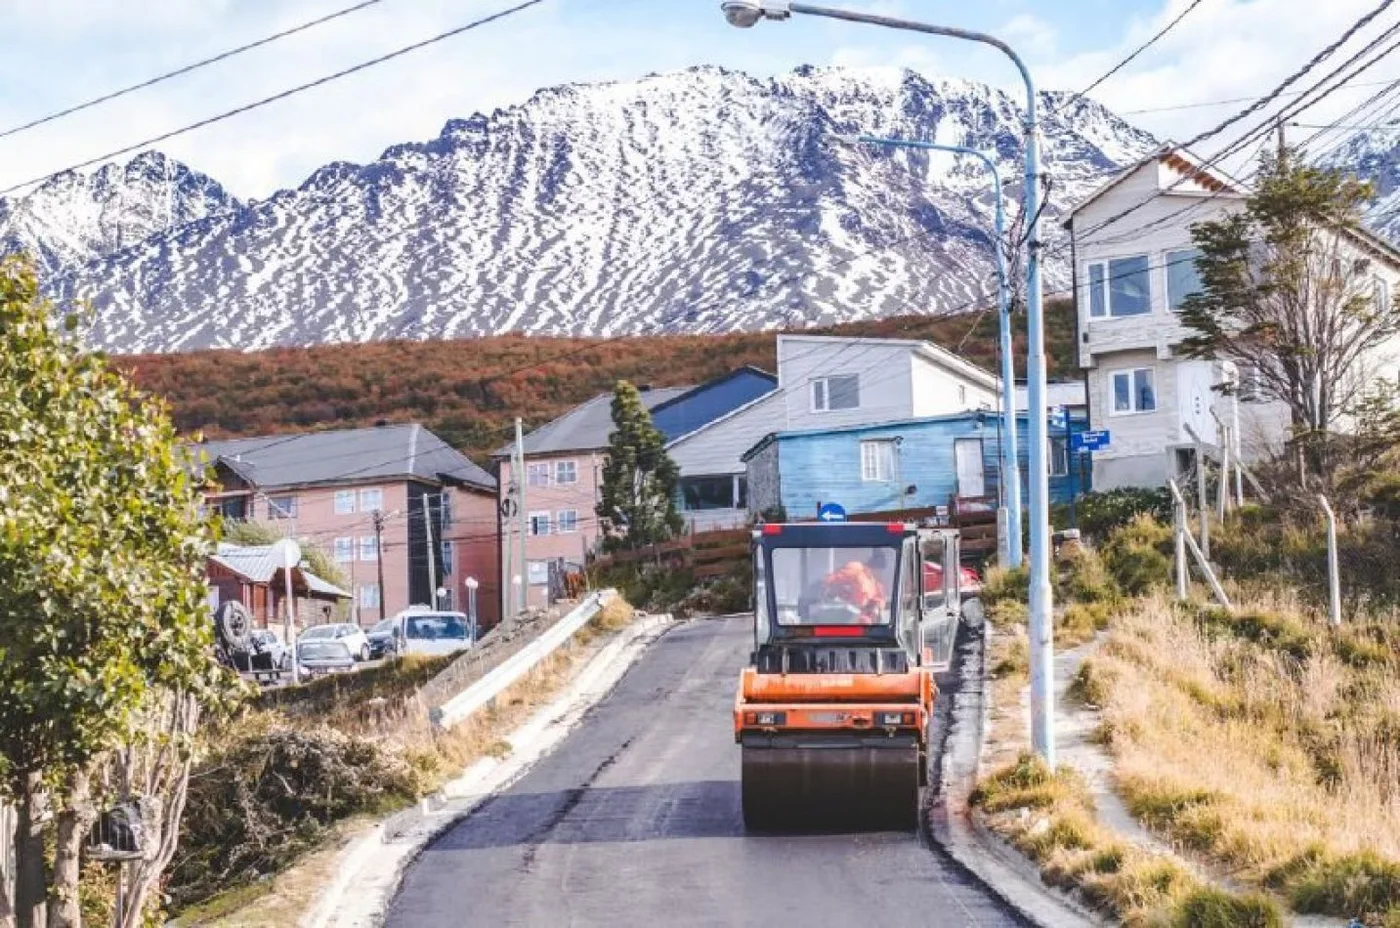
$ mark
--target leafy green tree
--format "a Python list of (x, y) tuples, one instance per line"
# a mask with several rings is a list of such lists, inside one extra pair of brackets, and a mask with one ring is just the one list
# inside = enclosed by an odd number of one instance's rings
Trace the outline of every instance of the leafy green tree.
[(1362, 207), (1374, 196), (1370, 186), (1340, 172), (1313, 167), (1291, 156), (1264, 156), (1258, 184), (1240, 211), (1192, 227), (1202, 290), (1186, 300), (1179, 317), (1188, 332), (1182, 348), (1191, 357), (1230, 360), (1249, 374), (1261, 399), (1284, 402), (1289, 410), (1301, 479), (1310, 471), (1330, 481), (1329, 440), (1375, 381), (1368, 354), (1400, 330), (1400, 306), (1377, 279), (1376, 268), (1359, 236)]
[(616, 384), (611, 407), (614, 430), (610, 435), (608, 459), (603, 468), (601, 498), (596, 510), (604, 531), (604, 545), (607, 550), (643, 548), (672, 538), (683, 529), (684, 523), (676, 508), (680, 470), (665, 450), (666, 438), (655, 426), (637, 388), (623, 379)]
[[(212, 631), (204, 573), (213, 532), (199, 513), (195, 483), (167, 414), (54, 325), (52, 307), (39, 299), (36, 279), (26, 264), (13, 258), (0, 263), (0, 792), (17, 807), (15, 921), (22, 928), (45, 923), (64, 928), (79, 925), (78, 874), (82, 844), (97, 802), (108, 800), (95, 773), (133, 745), (160, 737), (172, 776), (157, 778), (177, 792), (161, 798), (178, 813), (189, 756), (196, 706), (222, 703), (231, 684), (212, 658)], [(139, 910), (159, 872), (134, 888)], [(160, 844), (173, 854), (173, 830), (167, 826)]]

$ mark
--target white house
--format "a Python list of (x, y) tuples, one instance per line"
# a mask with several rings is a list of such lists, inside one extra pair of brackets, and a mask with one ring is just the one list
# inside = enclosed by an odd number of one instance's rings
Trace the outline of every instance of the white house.
[(746, 525), (751, 509), (743, 454), (769, 434), (785, 431), (864, 425), (982, 409), (998, 409), (999, 380), (990, 373), (927, 341), (782, 334), (777, 336), (778, 389), (672, 441), (667, 449), (681, 471), (684, 482), (704, 481), (705, 498), (715, 505), (684, 510), (686, 521), (698, 530)]
[[(1111, 446), (1094, 454), (1094, 485), (1098, 490), (1124, 486), (1158, 486), (1191, 466), (1192, 443), (1187, 425), (1210, 447), (1221, 441), (1218, 423), (1237, 424), (1238, 450), (1247, 461), (1277, 451), (1288, 434), (1289, 416), (1284, 403), (1254, 401), (1248, 371), (1236, 371), (1233, 364), (1184, 358), (1179, 349), (1186, 332), (1175, 314), (1185, 297), (1200, 288), (1190, 226), (1240, 209), (1247, 191), (1233, 179), (1207, 168), (1183, 150), (1169, 144), (1107, 182), (1074, 209), (1065, 225), (1070, 232), (1076, 288), (1079, 366), (1085, 371), (1091, 428), (1111, 432)], [(1376, 298), (1388, 300), (1400, 281), (1400, 252), (1374, 235), (1358, 234), (1347, 242), (1375, 277)], [(1367, 376), (1395, 376), (1397, 353), (1387, 350), (1374, 357)], [(1243, 377), (1239, 399), (1223, 395), (1215, 386)]]

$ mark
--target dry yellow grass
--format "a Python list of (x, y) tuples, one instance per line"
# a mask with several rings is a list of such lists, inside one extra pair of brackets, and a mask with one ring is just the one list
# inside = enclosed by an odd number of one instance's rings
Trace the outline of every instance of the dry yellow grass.
[(1287, 596), (1240, 609), (1237, 626), (1215, 627), (1159, 598), (1146, 599), (1115, 618), (1111, 638), (1080, 681), (1099, 698), (1123, 797), (1143, 822), (1176, 842), (1211, 859), (1244, 883), (1279, 890), (1302, 910), (1378, 918), (1400, 903), (1400, 688), (1393, 665), (1352, 667), (1335, 656), (1344, 651), (1326, 628), (1291, 610)]

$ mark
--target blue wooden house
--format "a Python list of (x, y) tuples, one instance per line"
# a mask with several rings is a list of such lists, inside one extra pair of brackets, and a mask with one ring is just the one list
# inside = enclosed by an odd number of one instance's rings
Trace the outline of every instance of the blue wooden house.
[[(789, 519), (813, 518), (824, 503), (837, 503), (853, 514), (932, 508), (949, 505), (953, 498), (999, 498), (1001, 418), (992, 411), (972, 411), (869, 425), (771, 433), (745, 453), (750, 511), (759, 514), (781, 508)], [(1087, 419), (1082, 411), (1072, 412), (1065, 426), (1051, 429), (1051, 496), (1053, 502), (1068, 502), (1072, 494), (1083, 495), (1092, 466), (1084, 459), (1071, 472), (1068, 436), (1087, 429)], [(1024, 497), (1028, 465), (1027, 414), (1018, 415), (1018, 457)]]

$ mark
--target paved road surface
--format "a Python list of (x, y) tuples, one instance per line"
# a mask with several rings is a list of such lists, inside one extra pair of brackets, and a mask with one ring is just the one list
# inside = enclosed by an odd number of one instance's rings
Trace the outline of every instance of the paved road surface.
[(613, 691), (559, 747), (510, 790), (493, 799), (431, 846), (410, 869), (388, 916), (390, 928), (482, 926), (629, 926), (760, 926), (778, 928), (789, 926), (996, 926), (1021, 924), (999, 902), (915, 834), (869, 834), (746, 838), (740, 812), (738, 747), (733, 743), (731, 709), (737, 676), (750, 648), (750, 619), (700, 620), (680, 626), (654, 644)]

